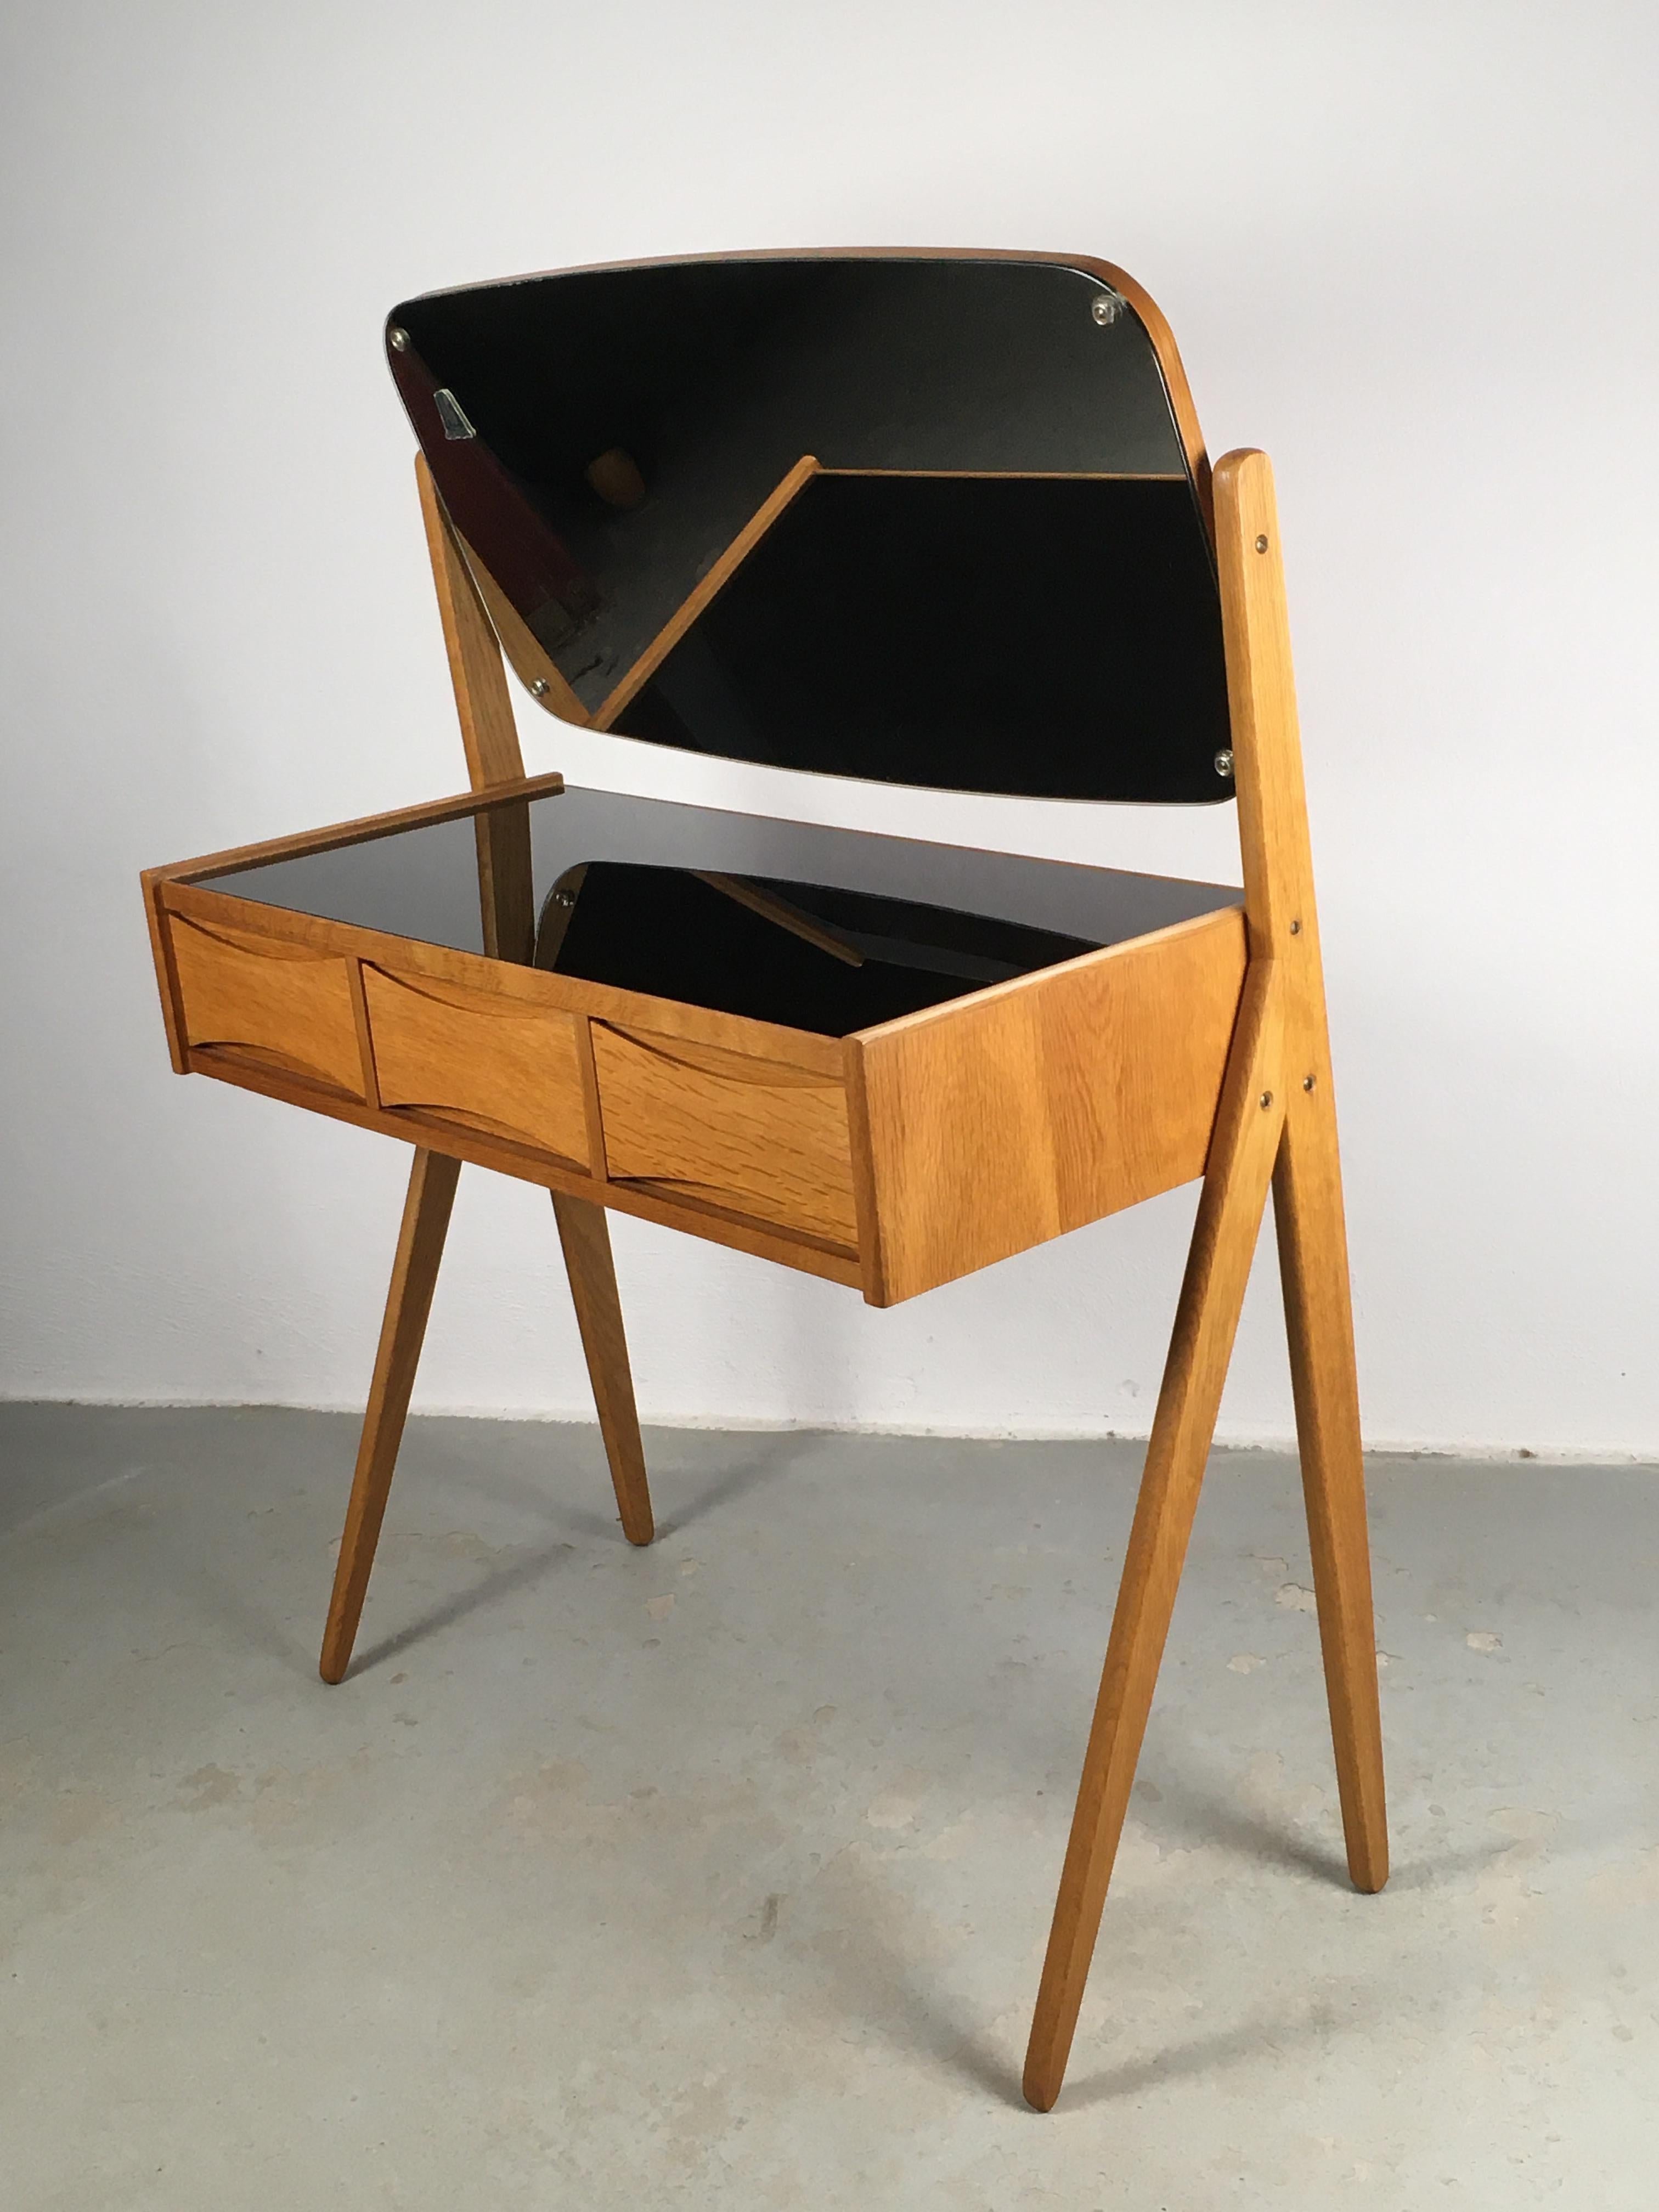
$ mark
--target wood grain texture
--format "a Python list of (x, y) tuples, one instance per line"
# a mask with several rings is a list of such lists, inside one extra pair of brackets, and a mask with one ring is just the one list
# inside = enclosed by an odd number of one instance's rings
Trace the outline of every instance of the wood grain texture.
[(186, 1045), (236, 1045), (272, 1056), (278, 1063), (358, 1097), (365, 1095), (348, 960), (228, 928), (210, 927), (174, 916), (169, 925)]
[(553, 1192), (552, 1203), (623, 1528), (629, 1542), (642, 1547), (653, 1541), (654, 1524), (608, 1226), (604, 1207)]
[[(416, 455), (416, 477), (455, 700), (471, 784), (479, 791), (524, 775), (520, 741), (496, 635), (422, 456)], [(524, 801), (496, 803), (474, 817), (485, 955), (506, 962), (527, 963), (532, 957), (535, 916), (529, 814)]]
[(609, 731), (615, 720), (715, 599), (762, 538), (818, 471), (817, 459), (805, 455), (786, 474), (606, 697), (592, 718), (592, 727)]
[(586, 1165), (589, 1147), (574, 1016), (545, 1008), (524, 1006), (497, 994), (485, 994), (364, 964), (362, 970), (376, 1090), (383, 1108), (416, 1107), (451, 1116)]
[(368, 1105), (379, 1110), (382, 1104), (375, 1071), (364, 981), (364, 964), (358, 959), (348, 959), (346, 964), (358, 1048), (363, 1098)]
[(350, 1660), (418, 1363), (459, 1170), (459, 1162), (419, 1149), (415, 1153), (325, 1633), (319, 1672), (331, 1685), (342, 1680)]
[(161, 871), (149, 869), (141, 875), (141, 884), (171, 1064), (175, 1074), (187, 1073), (187, 1050), (180, 992), (172, 951), (170, 923), (161, 896)]
[(597, 1022), (591, 1029), (609, 1177), (684, 1188), (688, 1196), (703, 1199), (852, 1249), (857, 1236), (845, 1097), (841, 1078), (789, 1063), (736, 1054), (656, 1033), (620, 1030)]
[(524, 776), (518, 733), (497, 641), (453, 535), (424, 456), (416, 453), (415, 469), (423, 521), (471, 783), (475, 789)]
[(1274, 961), (1284, 994), (1285, 1130), (1274, 1182), (1275, 1214), (1314, 1574), (1349, 1868), (1357, 1887), (1375, 1892), (1387, 1881), (1389, 1851), (1370, 1562), (1348, 1262), (1324, 988), (1276, 504), (1267, 457), (1249, 450), (1224, 456), (1215, 474), (1217, 538), (1251, 945)]
[(1192, 1179), (1203, 1172), (1239, 1000), (1245, 959), (1242, 915), (1227, 908), (863, 1033), (850, 1043), (848, 1065), (864, 1201), (859, 1242), (869, 1255), (866, 1297), (890, 1305)]
[(1282, 1128), (1285, 1102), (1273, 1085), (1279, 1054), (1279, 1008), (1271, 966), (1253, 963), (1248, 978), (1127, 1550), (1028, 2049), (1024, 2086), (1027, 2100), (1041, 2111), (1051, 2109), (1061, 2085), (1164, 1644)]

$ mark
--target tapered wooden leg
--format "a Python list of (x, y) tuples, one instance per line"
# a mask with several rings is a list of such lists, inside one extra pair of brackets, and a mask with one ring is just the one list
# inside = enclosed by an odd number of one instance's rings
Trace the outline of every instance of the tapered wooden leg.
[(331, 1685), (341, 1681), (349, 1662), (415, 1378), (459, 1172), (459, 1161), (417, 1148), (415, 1153), (322, 1648), (319, 1672)]
[(1025, 2099), (1039, 2111), (1051, 2109), (1062, 2082), (1165, 1641), (1282, 1127), (1285, 1102), (1273, 1092), (1280, 1022), (1270, 969), (1257, 965), (1249, 972), (1126, 1559), (1034, 2016), (1024, 2080)]
[(604, 1207), (555, 1192), (552, 1201), (623, 1531), (629, 1542), (643, 1547), (653, 1540), (653, 1521), (607, 1222)]
[(1355, 1887), (1368, 1893), (1382, 1889), (1389, 1875), (1389, 1854), (1371, 1583), (1346, 1237), (1334, 1117), (1328, 1085), (1316, 1080), (1311, 1092), (1294, 1089), (1274, 1177), (1274, 1208), (1315, 1585), (1348, 1863)]

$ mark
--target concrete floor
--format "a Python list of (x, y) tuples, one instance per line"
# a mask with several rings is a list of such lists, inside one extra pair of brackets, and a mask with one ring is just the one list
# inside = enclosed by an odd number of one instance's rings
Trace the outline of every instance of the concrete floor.
[(620, 1540), (593, 1431), (431, 1419), (411, 1425), (354, 1674), (329, 1691), (314, 1664), (354, 1437), (337, 1416), (0, 1407), (0, 2195), (9, 2212), (320, 2207), (823, 2208), (1651, 2208), (1659, 2165), (1659, 1483), (1653, 1472), (1379, 1461), (1372, 1495), (1396, 1875), (1382, 1897), (1355, 1896), (1344, 1875), (1294, 1469), (1264, 1455), (1220, 1455), (1212, 1469), (1066, 2093), (1047, 2118), (1019, 2100), (1020, 2059), (1139, 1455), (1134, 1448), (656, 1431), (648, 1438), (662, 1537), (643, 1554)]

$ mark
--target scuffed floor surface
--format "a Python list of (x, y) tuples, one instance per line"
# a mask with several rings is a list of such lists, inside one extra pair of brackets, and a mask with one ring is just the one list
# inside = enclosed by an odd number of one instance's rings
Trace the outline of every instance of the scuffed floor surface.
[(314, 1665), (355, 1439), (335, 1416), (0, 1407), (0, 2195), (9, 2212), (614, 2207), (1199, 2212), (1231, 2206), (1651, 2209), (1659, 2168), (1659, 1482), (1650, 1472), (1380, 1461), (1371, 1479), (1395, 1878), (1373, 1899), (1346, 1884), (1296, 1474), (1281, 1459), (1220, 1455), (1212, 1468), (1066, 2089), (1047, 2118), (1019, 2100), (1020, 2059), (1139, 1463), (1136, 1448), (655, 1431), (647, 1438), (662, 1535), (647, 1553), (622, 1541), (593, 1431), (432, 1419), (412, 1425), (352, 1674), (330, 1691)]

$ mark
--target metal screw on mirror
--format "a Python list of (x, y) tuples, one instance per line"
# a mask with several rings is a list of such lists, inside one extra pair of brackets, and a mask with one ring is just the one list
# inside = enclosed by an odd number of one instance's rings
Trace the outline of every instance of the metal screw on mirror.
[(1310, 1092), (1316, 1088), (1316, 1078), (1314, 1073), (1310, 1073), (1303, 1079), (1303, 1088), (1305, 1092)]
[(1300, 935), (1302, 926), (1299, 919), (1292, 919), (1289, 925), (1289, 933), (1293, 936)]
[(528, 687), (532, 696), (539, 699), (546, 695), (550, 688), (547, 679), (538, 677), (531, 681)]
[(1266, 534), (1257, 535), (1255, 544), (1256, 551), (1260, 554), (1265, 554), (1268, 548), (1268, 539)]
[(562, 909), (568, 909), (574, 906), (574, 895), (568, 890), (561, 890), (555, 893), (555, 904)]
[(1224, 778), (1232, 776), (1234, 768), (1234, 757), (1231, 749), (1217, 751), (1213, 760), (1214, 771), (1218, 775)]
[(387, 341), (392, 350), (401, 353), (406, 349), (409, 344), (408, 333), (399, 326), (392, 326), (387, 331)]
[(1091, 313), (1094, 320), (1098, 325), (1108, 326), (1115, 322), (1122, 310), (1123, 303), (1115, 294), (1101, 293), (1095, 297), (1091, 304)]
[(1271, 1108), (1273, 1099), (1273, 1094), (1270, 1090), (1262, 1093), (1260, 1099), (1260, 1106), (1262, 1110), (1266, 1110)]

